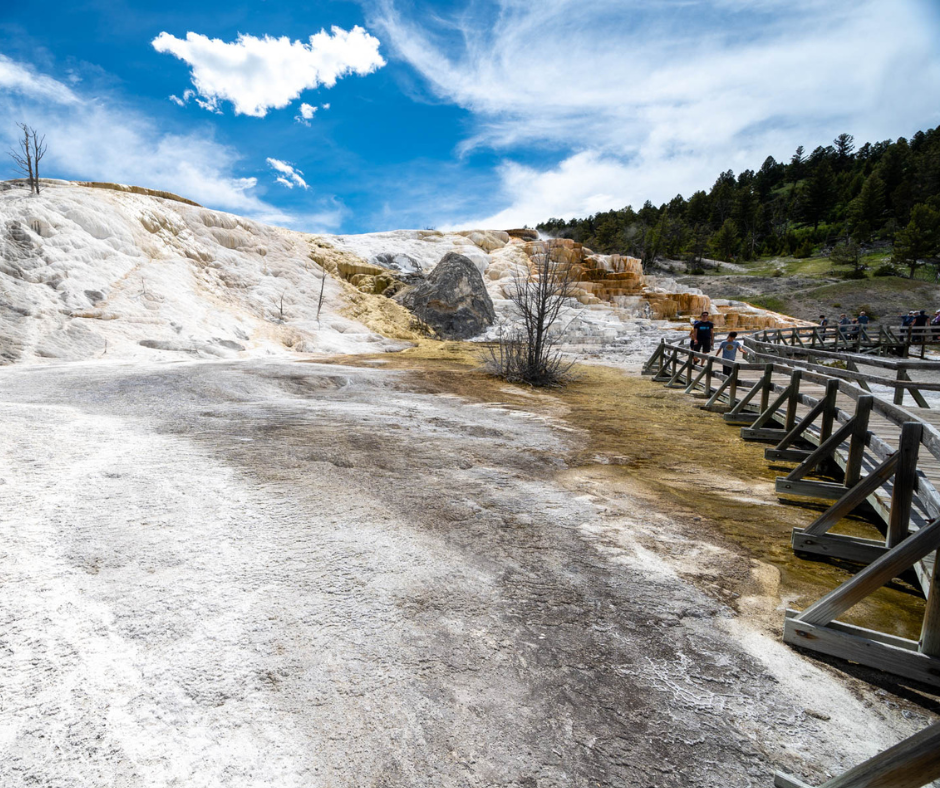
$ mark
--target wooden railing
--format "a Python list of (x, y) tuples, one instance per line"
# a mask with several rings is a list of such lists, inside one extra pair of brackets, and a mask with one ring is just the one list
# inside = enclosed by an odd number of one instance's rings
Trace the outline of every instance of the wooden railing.
[[(732, 362), (663, 342), (644, 367), (644, 373), (665, 384), (701, 396), (707, 409), (724, 411), (724, 420), (741, 427), (742, 438), (773, 444), (765, 452), (766, 460), (795, 463), (794, 469), (776, 481), (778, 493), (833, 501), (832, 505), (806, 528), (793, 530), (792, 545), (796, 552), (827, 556), (866, 565), (860, 572), (802, 612), (787, 610), (784, 622), (784, 642), (940, 687), (940, 569), (936, 554), (940, 546), (940, 495), (917, 463), (928, 456), (940, 461), (940, 433), (932, 425), (898, 405), (875, 396), (864, 387), (869, 377), (850, 370), (836, 370), (764, 351), (782, 347), (753, 336), (747, 341), (753, 351), (747, 362)], [(836, 621), (846, 610), (912, 568), (927, 599), (919, 641)], [(940, 763), (907, 782), (872, 782), (867, 775), (880, 774), (885, 760), (896, 757), (887, 752), (825, 786), (922, 786), (939, 776)], [(884, 539), (867, 539), (830, 532), (833, 526), (865, 501), (878, 513)], [(883, 379), (878, 385), (894, 384), (895, 392), (913, 389), (912, 381)], [(812, 477), (824, 469), (841, 477), (839, 483)], [(806, 786), (785, 775), (778, 775), (777, 786)], [(800, 389), (811, 383), (823, 389), (815, 397)], [(881, 419), (877, 431), (871, 423), (875, 415)], [(927, 738), (936, 743), (936, 730)]]
[[(894, 389), (893, 403), (903, 405), (905, 392), (909, 392), (918, 407), (929, 408), (929, 404), (921, 393), (927, 391), (940, 391), (940, 362), (902, 358), (894, 359), (778, 344), (763, 341), (760, 335), (744, 337), (744, 343), (749, 349), (751, 358), (767, 360), (786, 359), (786, 363), (815, 371), (826, 375), (856, 382), (861, 387), (868, 391), (873, 384)], [(893, 379), (882, 375), (864, 372), (860, 367), (865, 367), (888, 371), (894, 375)], [(916, 381), (911, 376), (911, 372), (933, 375), (935, 379), (931, 381)], [(833, 365), (844, 365), (845, 369)], [(808, 359), (816, 359), (815, 364)]]
[(786, 346), (869, 354), (908, 357), (912, 350), (919, 349), (923, 359), (927, 345), (940, 345), (940, 326), (907, 327), (864, 324), (849, 324), (847, 325), (810, 326), (782, 329), (766, 329), (752, 334), (757, 340)]

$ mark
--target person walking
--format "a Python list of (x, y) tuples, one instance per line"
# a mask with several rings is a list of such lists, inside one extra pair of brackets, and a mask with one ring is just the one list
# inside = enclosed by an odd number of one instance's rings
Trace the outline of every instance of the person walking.
[(839, 331), (841, 336), (846, 336), (848, 332), (848, 326), (850, 325), (850, 321), (845, 313), (841, 313), (839, 320)]
[(821, 315), (820, 318), (819, 326), (822, 327), (828, 327), (829, 323), (828, 319), (825, 315)]
[(907, 340), (910, 341), (911, 335), (911, 331), (915, 314), (913, 310), (910, 310), (906, 315), (902, 315), (901, 323), (902, 331), (901, 330), (902, 337), (907, 336)]
[(928, 317), (925, 310), (920, 310), (914, 317), (912, 323), (912, 341), (921, 344), (924, 342), (926, 327), (929, 321)]
[[(719, 343), (716, 352), (716, 356), (720, 355), (723, 361), (735, 362), (738, 349), (745, 352), (744, 343), (737, 339), (737, 332), (730, 332), (725, 340)], [(723, 372), (726, 376), (731, 374), (733, 368), (728, 365), (723, 365)]]
[(709, 318), (709, 312), (702, 312), (699, 320), (693, 324), (692, 334), (695, 345), (693, 349), (706, 354), (710, 353), (712, 349), (714, 324)]

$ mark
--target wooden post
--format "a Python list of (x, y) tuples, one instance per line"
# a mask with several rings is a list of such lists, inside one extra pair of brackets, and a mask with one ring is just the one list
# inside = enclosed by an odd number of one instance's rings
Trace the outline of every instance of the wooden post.
[(770, 364), (765, 367), (764, 376), (762, 381), (763, 385), (761, 392), (760, 411), (762, 414), (767, 409), (769, 402), (769, 398), (773, 388), (772, 376), (773, 374), (773, 364)]
[[(908, 390), (919, 407), (929, 409), (929, 405), (923, 396), (917, 388), (912, 388)], [(906, 381), (907, 382), (914, 382), (905, 368), (902, 367), (898, 370), (897, 379)], [(901, 404), (898, 400), (898, 390), (902, 391), (902, 397), (903, 395), (903, 389), (899, 389), (895, 388), (895, 404)]]
[(920, 652), (933, 657), (940, 657), (940, 553), (935, 553), (931, 579), (927, 592), (927, 601), (919, 646)]
[(739, 371), (739, 367), (736, 363), (732, 369), (731, 380), (729, 387), (729, 402), (733, 409), (735, 404), (737, 389)]
[(791, 378), (789, 398), (787, 408), (784, 429), (788, 432), (794, 428), (797, 410), (799, 403), (799, 391), (802, 374), (802, 370), (796, 369), (791, 374)]
[(704, 377), (705, 393), (706, 399), (711, 398), (711, 391), (713, 372), (714, 357), (710, 356), (707, 362), (706, 366), (705, 379)]
[(661, 368), (662, 364), (662, 358), (665, 347), (665, 339), (661, 339), (659, 345), (645, 365), (643, 370), (643, 374), (648, 374), (653, 372), (655, 363), (659, 360)]
[(908, 536), (913, 496), (917, 481), (917, 461), (924, 425), (920, 422), (905, 422), (902, 426), (898, 453), (898, 460), (893, 487), (891, 506), (886, 539), (886, 547), (893, 548)]
[[(903, 401), (905, 390), (901, 387), (896, 387), (894, 391), (894, 397), (893, 402), (897, 405), (903, 405)], [(897, 380), (899, 381), (903, 380), (903, 368), (899, 368), (897, 374)]]
[(852, 436), (845, 471), (844, 486), (851, 487), (857, 484), (860, 478), (863, 454), (868, 441), (868, 425), (874, 399), (872, 395), (861, 395), (856, 402), (856, 411)]
[(833, 426), (837, 411), (837, 397), (839, 389), (839, 380), (831, 379), (826, 382), (825, 406), (822, 418), (820, 436), (820, 443), (824, 442), (831, 436)]

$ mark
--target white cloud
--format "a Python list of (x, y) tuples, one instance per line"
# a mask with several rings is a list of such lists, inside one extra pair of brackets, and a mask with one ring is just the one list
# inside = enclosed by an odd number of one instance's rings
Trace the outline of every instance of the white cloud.
[(158, 52), (172, 54), (190, 65), (192, 82), (202, 107), (218, 112), (220, 102), (230, 101), (237, 113), (263, 118), (271, 108), (284, 108), (305, 90), (322, 86), (333, 87), (338, 79), (349, 74), (367, 75), (386, 64), (379, 54), (379, 40), (357, 25), (350, 32), (334, 26), (329, 34), (323, 30), (309, 38), (309, 44), (280, 37), (241, 35), (232, 43), (189, 32), (183, 40), (162, 31), (151, 43)]
[(308, 189), (308, 185), (302, 177), (303, 172), (286, 162), (272, 158), (266, 158), (267, 164), (277, 172), (281, 173), (275, 180), (290, 189), (298, 186), (304, 189)]
[[(921, 0), (899, 0), (890, 4), (873, 0), (849, 4), (826, 0), (763, 0), (757, 4), (734, 0), (659, 0), (643, 4), (609, 0), (544, 0), (537, 6), (517, 0), (496, 0), (496, 11), (469, 4), (456, 16), (435, 23), (434, 15), (408, 17), (390, 0), (381, 1), (373, 22), (393, 51), (418, 71), (436, 96), (470, 110), (475, 124), (459, 149), (465, 153), (477, 148), (502, 150), (509, 160), (500, 168), (503, 211), (467, 222), (530, 223), (652, 200), (656, 203), (709, 186), (721, 170), (758, 168), (767, 154), (787, 159), (797, 145), (828, 144), (836, 134), (846, 130), (860, 141), (896, 137), (940, 121), (940, 50), (936, 49), (937, 23)], [(534, 148), (556, 153), (556, 163), (539, 169), (510, 162)]]
[[(148, 117), (98, 93), (93, 98), (76, 92), (49, 76), (38, 74), (26, 65), (0, 56), (0, 117), (22, 118), (46, 135), (48, 150), (43, 163), (43, 176), (115, 182), (173, 192), (212, 208), (232, 211), (264, 221), (312, 231), (337, 228), (343, 216), (343, 206), (331, 203), (318, 213), (304, 214), (285, 212), (256, 195), (257, 178), (237, 175), (240, 156), (235, 150), (214, 140), (206, 129), (184, 134), (166, 132)], [(12, 124), (0, 124), (0, 147), (13, 146), (16, 127)]]
[(324, 110), (329, 110), (331, 105), (329, 104), (331, 103), (325, 103), (320, 107)]
[(310, 125), (310, 120), (312, 120), (318, 108), (306, 103), (302, 103), (299, 108), (298, 116), (295, 116), (295, 121), (309, 127)]

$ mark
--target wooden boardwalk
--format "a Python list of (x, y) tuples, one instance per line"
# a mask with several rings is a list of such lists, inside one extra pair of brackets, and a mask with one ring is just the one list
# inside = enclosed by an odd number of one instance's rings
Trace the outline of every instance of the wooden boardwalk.
[[(831, 557), (863, 566), (853, 577), (803, 611), (787, 610), (784, 620), (784, 642), (940, 687), (940, 471), (940, 362), (909, 359), (912, 344), (887, 333), (871, 336), (863, 329), (852, 338), (839, 329), (808, 328), (759, 332), (745, 337), (747, 362), (730, 362), (663, 342), (643, 368), (653, 379), (703, 398), (705, 408), (721, 412), (728, 423), (741, 426), (741, 439), (767, 443), (766, 460), (792, 468), (775, 482), (778, 493), (832, 503), (808, 528), (793, 530), (792, 545), (796, 553)], [(919, 788), (940, 777), (940, 725), (936, 725), (824, 785), (830, 788), (860, 788), (877, 785)], [(916, 641), (838, 621), (840, 615), (882, 586), (913, 569), (926, 601), (921, 637)], [(873, 508), (882, 536), (877, 540), (832, 532), (837, 523), (866, 502)], [(806, 788), (805, 783), (778, 772), (775, 785), (785, 788)]]

